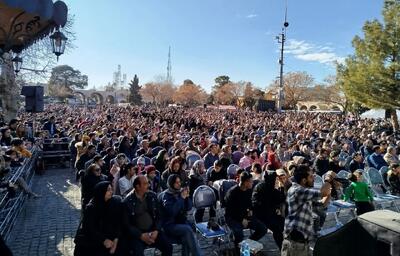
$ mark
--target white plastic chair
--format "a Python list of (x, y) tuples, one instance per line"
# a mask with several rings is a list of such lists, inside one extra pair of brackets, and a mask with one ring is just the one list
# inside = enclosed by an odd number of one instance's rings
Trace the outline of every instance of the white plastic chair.
[(316, 174), (314, 177), (314, 188), (319, 189), (321, 188), (324, 182), (321, 176), (320, 176)]
[(370, 178), (370, 185), (372, 190), (374, 194), (374, 200), (377, 206), (383, 208), (388, 204), (392, 207), (396, 208), (396, 209), (399, 213), (399, 207), (395, 201), (400, 199), (400, 197), (392, 195), (386, 193), (387, 191), (383, 178), (381, 174), (377, 169), (373, 168), (369, 168), (367, 172)]
[(348, 175), (350, 174), (349, 172), (345, 170), (342, 170), (338, 172), (337, 177), (343, 179), (347, 179)]

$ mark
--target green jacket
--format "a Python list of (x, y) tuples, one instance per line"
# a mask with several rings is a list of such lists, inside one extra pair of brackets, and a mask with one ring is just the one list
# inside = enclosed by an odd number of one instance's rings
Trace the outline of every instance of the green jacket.
[(345, 193), (344, 196), (344, 200), (347, 201), (350, 199), (356, 202), (369, 202), (373, 201), (373, 196), (368, 186), (365, 182), (352, 182), (348, 188), (347, 188)]

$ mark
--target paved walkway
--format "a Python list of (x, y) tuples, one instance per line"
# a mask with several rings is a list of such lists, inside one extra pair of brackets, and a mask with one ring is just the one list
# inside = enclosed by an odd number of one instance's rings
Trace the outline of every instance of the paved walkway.
[[(37, 199), (29, 199), (26, 203), (24, 208), (19, 216), (12, 233), (9, 244), (15, 256), (25, 256), (36, 255), (40, 256), (53, 255), (64, 255), (68, 256), (73, 255), (73, 250), (74, 246), (73, 239), (79, 222), (80, 212), (80, 188), (73, 182), (74, 178), (74, 173), (69, 169), (51, 169), (41, 176), (35, 176), (33, 184), (33, 191), (43, 196)], [(279, 252), (272, 238), (272, 234), (268, 233), (261, 241), (264, 245), (264, 255), (273, 256), (278, 256)], [(200, 245), (205, 255), (211, 255), (216, 250), (216, 246), (212, 244), (212, 241), (206, 241), (199, 237)], [(349, 220), (349, 215), (343, 214), (340, 219), (345, 223)], [(180, 245), (174, 251), (174, 255), (180, 255)], [(329, 218), (328, 222), (329, 226), (334, 225), (333, 218)]]
[(40, 256), (53, 255), (73, 255), (73, 250), (74, 246), (73, 239), (77, 227), (79, 223), (80, 211), (80, 188), (71, 182), (74, 178), (72, 171), (68, 169), (50, 169), (42, 176), (34, 176), (33, 191), (43, 196), (37, 199), (27, 199), (25, 206), (18, 218), (15, 226), (12, 232), (9, 245), (15, 256), (21, 256), (36, 255)]
[[(79, 222), (80, 210), (80, 189), (74, 182), (74, 173), (68, 169), (51, 169), (46, 171), (44, 175), (40, 176), (35, 176), (33, 184), (33, 191), (43, 196), (37, 199), (28, 199), (24, 208), (18, 218), (15, 226), (12, 232), (9, 245), (15, 256), (30, 256), (63, 255), (68, 256), (73, 255), (73, 250), (74, 246), (73, 239)], [(262, 239), (265, 249), (265, 255), (279, 255), (278, 250), (272, 239), (272, 235), (269, 234)], [(212, 254), (216, 249), (211, 240), (210, 242), (199, 239), (201, 247), (206, 255)], [(180, 245), (174, 248), (174, 255), (180, 255)]]

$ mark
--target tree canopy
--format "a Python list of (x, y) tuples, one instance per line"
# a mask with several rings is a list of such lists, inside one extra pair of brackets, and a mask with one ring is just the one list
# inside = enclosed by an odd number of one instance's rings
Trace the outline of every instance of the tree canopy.
[[(363, 27), (363, 37), (355, 36), (352, 43), (356, 53), (348, 57), (343, 65), (338, 65), (337, 71), (338, 75), (338, 80), (348, 98), (364, 106), (371, 108), (382, 108), (391, 111), (394, 116), (397, 113), (393, 110), (400, 107), (400, 81), (399, 77), (400, 71), (400, 0), (385, 0), (382, 13), (383, 17), (383, 23), (376, 19), (371, 21), (366, 21)], [(394, 125), (398, 126), (397, 120)]]
[(174, 99), (175, 103), (181, 104), (185, 106), (197, 106), (206, 103), (207, 97), (207, 96), (206, 92), (202, 89), (200, 85), (198, 85), (194, 84), (191, 80), (187, 79), (186, 79), (183, 84), (178, 87), (176, 92), (174, 96)]
[(136, 105), (140, 105), (143, 103), (142, 100), (142, 96), (140, 93), (141, 86), (139, 86), (139, 79), (135, 73), (134, 79), (130, 81), (129, 86), (129, 103)]
[(71, 66), (65, 65), (61, 65), (53, 68), (51, 74), (48, 84), (49, 84), (49, 89), (50, 95), (54, 96), (63, 97), (67, 97), (72, 94), (74, 89), (84, 89), (88, 84), (88, 76), (83, 74), (78, 70), (73, 69)]

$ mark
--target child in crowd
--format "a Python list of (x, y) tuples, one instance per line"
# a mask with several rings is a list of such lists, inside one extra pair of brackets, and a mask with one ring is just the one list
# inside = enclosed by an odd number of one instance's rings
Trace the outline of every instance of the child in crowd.
[(349, 179), (351, 182), (350, 186), (347, 189), (344, 195), (344, 200), (346, 201), (350, 199), (354, 201), (356, 206), (357, 211), (357, 215), (360, 215), (364, 213), (369, 212), (374, 210), (373, 200), (373, 196), (369, 188), (368, 189), (368, 184), (362, 181), (362, 170), (357, 170), (348, 176)]

